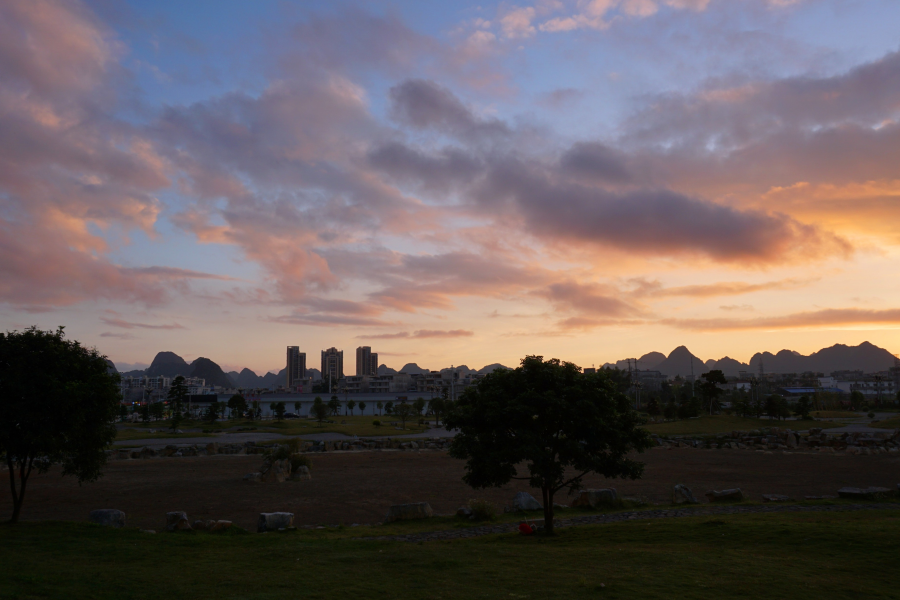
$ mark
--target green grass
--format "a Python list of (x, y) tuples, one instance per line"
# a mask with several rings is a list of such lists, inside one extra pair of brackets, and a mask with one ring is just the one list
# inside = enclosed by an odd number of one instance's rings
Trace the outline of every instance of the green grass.
[[(669, 599), (673, 598), (806, 599), (897, 598), (896, 557), (900, 551), (900, 514), (893, 510), (847, 513), (815, 513), (725, 516), (636, 521), (610, 525), (563, 529), (555, 539), (510, 534), (447, 542), (406, 543), (351, 540), (345, 535), (365, 528), (258, 535), (150, 534), (71, 523), (24, 523), (0, 528), (0, 598), (228, 599), (311, 598), (535, 598), (612, 598)], [(374, 535), (390, 528), (372, 528)]]
[(803, 430), (813, 427), (830, 428), (841, 427), (841, 424), (818, 421), (783, 421), (747, 418), (729, 415), (717, 415), (657, 424), (650, 424), (644, 427), (649, 431), (660, 435), (695, 435), (729, 433), (734, 430), (745, 431), (763, 428), (780, 427)]
[(872, 427), (879, 428), (892, 429), (896, 429), (900, 428), (900, 416), (896, 417), (893, 417), (879, 421), (873, 421), (871, 424)]

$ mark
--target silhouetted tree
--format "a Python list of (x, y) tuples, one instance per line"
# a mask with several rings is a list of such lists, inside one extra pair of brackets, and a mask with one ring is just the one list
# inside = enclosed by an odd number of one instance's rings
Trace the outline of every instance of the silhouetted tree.
[[(596, 473), (608, 478), (639, 478), (644, 465), (629, 458), (631, 451), (641, 452), (651, 446), (649, 433), (640, 427), (642, 421), (607, 370), (585, 376), (576, 365), (553, 359), (545, 362), (541, 356), (528, 356), (521, 361), (521, 366), (514, 370), (496, 370), (465, 391), (455, 407), (444, 416), (447, 428), (458, 432), (451, 442), (450, 456), (467, 461), (463, 480), (474, 488), (505, 485), (512, 479), (523, 479), (542, 491), (546, 533), (553, 534), (554, 495), (563, 488), (580, 489), (584, 475)], [(528, 476), (517, 476), (523, 462), (527, 465)]]
[(183, 376), (179, 375), (173, 380), (167, 395), (167, 399), (172, 415), (171, 426), (174, 432), (178, 427), (183, 417), (182, 411), (188, 396), (188, 390)]
[(698, 386), (700, 394), (702, 395), (709, 410), (709, 414), (712, 415), (714, 411), (720, 409), (718, 398), (724, 391), (716, 384), (726, 384), (727, 380), (721, 370), (712, 370), (700, 376), (704, 381)]
[(31, 327), (21, 332), (15, 331), (0, 334), (0, 453), (6, 460), (13, 503), (10, 522), (15, 523), (19, 519), (29, 478), (33, 472), (44, 473), (54, 464), (62, 464), (62, 475), (74, 475), (79, 482), (97, 480), (107, 459), (105, 452), (117, 435), (115, 423), (121, 398), (118, 373), (110, 373), (106, 357), (99, 354), (97, 350), (84, 348), (76, 341), (66, 340), (62, 326), (55, 331), (44, 331)]

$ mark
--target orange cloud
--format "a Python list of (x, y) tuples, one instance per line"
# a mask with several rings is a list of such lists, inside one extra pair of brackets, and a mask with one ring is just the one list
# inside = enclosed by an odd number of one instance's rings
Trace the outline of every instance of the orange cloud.
[(869, 310), (854, 308), (844, 309), (825, 309), (817, 311), (803, 312), (782, 316), (752, 318), (754, 319), (662, 319), (658, 323), (682, 329), (705, 331), (752, 330), (756, 329), (769, 330), (837, 327), (857, 325), (868, 325), (879, 326), (900, 324), (900, 309)]

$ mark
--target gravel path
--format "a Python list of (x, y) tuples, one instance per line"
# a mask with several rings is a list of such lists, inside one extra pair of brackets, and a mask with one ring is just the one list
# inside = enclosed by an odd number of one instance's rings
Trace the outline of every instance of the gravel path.
[[(584, 525), (617, 523), (632, 520), (636, 520), (740, 514), (752, 514), (786, 512), (839, 512), (869, 510), (900, 510), (900, 504), (874, 503), (864, 504), (812, 505), (807, 506), (795, 505), (727, 506), (652, 510), (617, 513), (606, 515), (593, 515), (555, 520), (556, 528), (563, 528)], [(358, 539), (385, 541), (417, 542), (462, 539), (494, 534), (518, 532), (518, 522), (506, 524), (392, 536), (367, 537)], [(533, 523), (542, 523), (544, 519), (528, 519)]]

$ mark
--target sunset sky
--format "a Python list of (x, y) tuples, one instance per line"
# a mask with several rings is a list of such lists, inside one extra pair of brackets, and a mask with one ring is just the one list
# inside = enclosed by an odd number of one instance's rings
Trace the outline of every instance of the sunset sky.
[(320, 350), (332, 346), (345, 350), (345, 371), (354, 372), (354, 348), (368, 344), (388, 366), (514, 365), (528, 353), (591, 365), (685, 345), (703, 360), (727, 355), (746, 362), (755, 351), (790, 349), (807, 353), (835, 344), (867, 341), (900, 353), (900, 3), (896, 0), (562, 0), (502, 2), (131, 1), (3, 0), (0, 4), (0, 329), (65, 326), (70, 337), (95, 346), (123, 369), (147, 365), (159, 350), (212, 358), (227, 370), (249, 367), (259, 374), (284, 367), (285, 345), (299, 345), (316, 368)]

